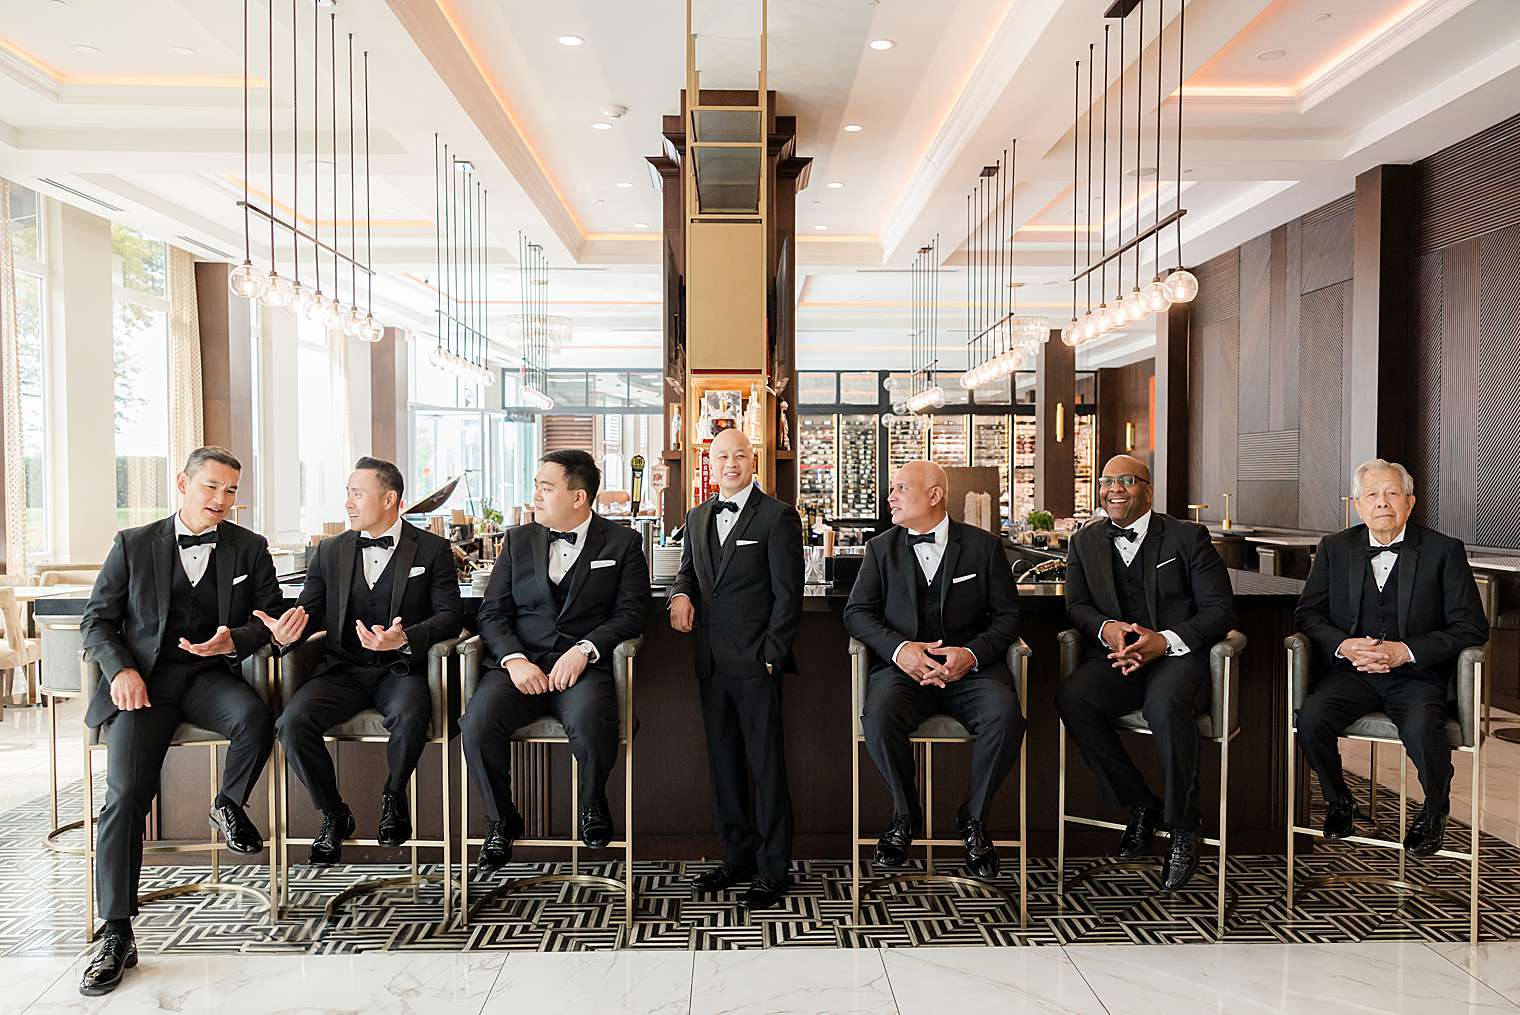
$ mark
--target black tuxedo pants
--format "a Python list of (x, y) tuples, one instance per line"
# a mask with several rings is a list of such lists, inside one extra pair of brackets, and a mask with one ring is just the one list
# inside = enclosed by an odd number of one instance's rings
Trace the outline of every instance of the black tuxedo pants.
[(923, 827), (923, 815), (916, 784), (916, 766), (910, 736), (931, 715), (943, 713), (957, 720), (974, 735), (969, 792), (957, 817), (986, 821), (989, 803), (1015, 764), (1026, 727), (1014, 690), (1003, 680), (992, 676), (971, 674), (943, 688), (922, 686), (893, 666), (870, 673), (861, 720), (867, 749), (892, 794), (894, 812), (911, 816), (915, 832)]
[(698, 680), (712, 784), (714, 821), (725, 861), (742, 869), (762, 871), (782, 881), (787, 877), (792, 844), (793, 816), (785, 764), (782, 710), (782, 675), (761, 672), (747, 675), (713, 675)]
[(162, 767), (176, 729), (182, 721), (215, 732), (230, 741), (223, 766), (221, 793), (241, 805), (246, 803), (273, 746), (273, 720), (269, 710), (250, 685), (219, 662), (212, 669), (165, 665), (146, 677), (150, 708), (118, 712), (104, 724), (102, 735), (107, 747), (107, 790), (96, 833), (96, 875), (97, 897), (102, 920), (125, 919), (134, 915), (142, 859), (145, 821), (160, 787)]
[(343, 804), (333, 762), (323, 738), (328, 730), (369, 707), (381, 712), (389, 736), (387, 742), (388, 777), (384, 788), (391, 793), (404, 793), (428, 740), (432, 704), (426, 675), (338, 662), (303, 684), (284, 708), (275, 726), (291, 769), (308, 791), (314, 806), (325, 813)]
[(1339, 751), (1339, 733), (1366, 713), (1383, 711), (1394, 722), (1409, 758), (1415, 763), (1427, 807), (1444, 816), (1449, 810), (1449, 795), (1453, 772), (1450, 743), (1445, 730), (1448, 714), (1446, 681), (1424, 672), (1363, 674), (1343, 662), (1331, 666), (1317, 681), (1297, 715), (1298, 737), (1308, 760), (1318, 777), (1326, 801), (1352, 798), (1344, 779)]
[(484, 799), (488, 817), (499, 821), (515, 811), (511, 787), (510, 739), (517, 730), (547, 715), (552, 715), (565, 727), (571, 752), (580, 765), (581, 807), (605, 800), (605, 785), (617, 760), (619, 741), (619, 712), (614, 679), (609, 668), (589, 665), (568, 690), (529, 694), (520, 691), (503, 670), (493, 667), (485, 672), (460, 721), (463, 750), (474, 781)]
[[(1059, 684), (1056, 697), (1057, 711), (1111, 805), (1129, 809), (1138, 806), (1163, 807), (1165, 822), (1174, 829), (1195, 830), (1199, 827), (1199, 738), (1196, 721), (1208, 702), (1208, 653), (1194, 652), (1184, 656), (1158, 658), (1128, 677), (1119, 673), (1106, 658), (1089, 658)], [(1140, 710), (1150, 727), (1163, 770), (1164, 801), (1156, 796), (1131, 758), (1114, 723), (1118, 717)]]

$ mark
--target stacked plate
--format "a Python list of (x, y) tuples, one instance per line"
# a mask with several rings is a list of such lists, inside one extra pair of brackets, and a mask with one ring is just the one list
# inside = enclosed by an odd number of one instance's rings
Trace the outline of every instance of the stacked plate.
[(471, 577), (471, 583), (472, 591), (482, 594), (486, 591), (488, 585), (492, 574), (492, 568), (483, 568), (475, 571)]
[(651, 583), (657, 585), (666, 585), (673, 582), (679, 571), (682, 549), (681, 544), (655, 545), (651, 565)]

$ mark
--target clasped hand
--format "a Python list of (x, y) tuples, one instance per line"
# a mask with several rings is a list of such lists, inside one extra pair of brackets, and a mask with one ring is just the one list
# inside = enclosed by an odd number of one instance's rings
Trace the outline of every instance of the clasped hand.
[[(1108, 657), (1113, 667), (1125, 676), (1131, 675), (1143, 666), (1167, 653), (1169, 643), (1160, 633), (1138, 624), (1109, 620), (1102, 629), (1102, 639), (1110, 650)], [(1126, 644), (1126, 636), (1131, 634), (1139, 637)]]
[(572, 648), (561, 655), (547, 674), (525, 657), (507, 661), (506, 668), (509, 677), (517, 688), (525, 694), (538, 694), (569, 689), (576, 683), (588, 664), (588, 657), (581, 650)]
[(1339, 654), (1349, 660), (1359, 672), (1382, 674), (1412, 661), (1412, 654), (1404, 643), (1383, 641), (1366, 637), (1345, 639), (1338, 648)]
[(897, 655), (897, 666), (910, 677), (922, 685), (944, 688), (949, 684), (961, 679), (975, 667), (976, 661), (974, 654), (962, 647), (944, 646), (942, 640), (931, 642), (906, 641)]

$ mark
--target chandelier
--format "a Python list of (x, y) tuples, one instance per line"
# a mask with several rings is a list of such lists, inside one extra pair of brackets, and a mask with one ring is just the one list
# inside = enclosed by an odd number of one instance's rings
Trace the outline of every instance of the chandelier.
[(487, 233), (488, 195), (475, 175), (473, 163), (450, 154), (448, 146), (439, 147), (439, 136), (435, 134), (435, 346), (428, 359), (434, 367), (451, 373), (466, 384), (493, 386), (497, 378), (488, 364), (490, 342), (488, 337), (489, 265)]
[(937, 233), (932, 242), (917, 249), (911, 270), (912, 329), (910, 335), (912, 366), (906, 390), (893, 391), (893, 408), (896, 413), (929, 414), (945, 406), (947, 393), (937, 382), (936, 374), (938, 366), (939, 238)]
[(519, 232), (519, 288), (521, 312), (509, 324), (509, 332), (519, 344), (520, 355), (519, 376), (519, 396), (522, 406), (545, 413), (554, 407), (554, 400), (547, 393), (547, 365), (551, 352), (570, 338), (572, 331), (569, 318), (549, 313), (549, 264), (541, 245), (532, 242)]

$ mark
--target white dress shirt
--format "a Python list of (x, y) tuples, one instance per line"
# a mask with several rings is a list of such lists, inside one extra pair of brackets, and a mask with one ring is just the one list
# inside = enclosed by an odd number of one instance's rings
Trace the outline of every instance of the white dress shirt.
[[(933, 542), (922, 542), (915, 544), (912, 548), (918, 563), (927, 583), (931, 584), (940, 568), (947, 543), (950, 520), (947, 514), (938, 524), (928, 531), (934, 536)], [(898, 656), (907, 642), (903, 641), (897, 646), (892, 655), (892, 662), (896, 664)], [(908, 534), (916, 536), (925, 534), (906, 527)], [(973, 651), (973, 672), (978, 669), (979, 664)]]
[(364, 580), (369, 587), (373, 588), (391, 559), (399, 543), (403, 522), (399, 515), (394, 524), (385, 531), (378, 533), (364, 531), (359, 534), (367, 538), (382, 538), (390, 535), (392, 542), (390, 548), (368, 547), (362, 550)]
[[(557, 586), (574, 565), (584, 547), (592, 516), (589, 512), (584, 521), (570, 531), (575, 534), (575, 542), (565, 539), (555, 540), (550, 544), (547, 563), (549, 581)], [(599, 652), (591, 641), (582, 639), (574, 647), (583, 651), (591, 664), (599, 661)], [(526, 658), (524, 653), (513, 653), (502, 657), (501, 666), (504, 670), (510, 660)]]
[[(1133, 540), (1120, 537), (1110, 537), (1125, 566), (1129, 567), (1139, 553), (1147, 534), (1152, 515), (1152, 511), (1148, 511), (1128, 527), (1136, 533)], [(1190, 649), (1182, 639), (1173, 631), (1168, 630), (1159, 632), (1168, 643), (1167, 655), (1178, 656), (1189, 654)], [(1102, 642), (1102, 631), (1106, 624), (1116, 620), (1107, 620), (1100, 626), (1099, 639)]]
[(714, 505), (714, 522), (719, 545), (725, 545), (728, 537), (735, 525), (747, 502), (748, 497), (753, 489), (753, 483), (734, 495), (728, 497), (718, 493), (716, 500), (720, 502), (726, 501), (735, 504), (738, 510), (730, 511), (716, 509), (718, 504)]
[[(192, 588), (197, 586), (207, 570), (211, 554), (215, 548), (214, 542), (188, 547), (180, 547), (178, 551), (182, 565)], [(174, 517), (176, 537), (180, 535), (204, 535), (194, 533), (185, 525), (177, 511)], [(206, 531), (214, 532), (217, 527), (213, 526)]]
[[(1369, 528), (1368, 534), (1369, 544), (1369, 559), (1378, 591), (1382, 591), (1394, 567), (1398, 563), (1399, 555), (1380, 552), (1380, 547), (1388, 544), (1380, 544)], [(1398, 543), (1404, 539), (1406, 529), (1401, 529), (1391, 542)]]

